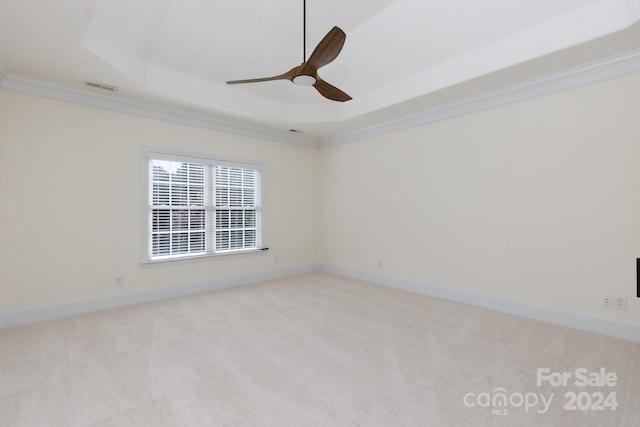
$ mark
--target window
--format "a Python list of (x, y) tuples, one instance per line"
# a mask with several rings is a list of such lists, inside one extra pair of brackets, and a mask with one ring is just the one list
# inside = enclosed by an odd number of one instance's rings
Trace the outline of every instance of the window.
[(148, 178), (145, 184), (147, 191), (147, 252), (144, 261), (155, 261), (260, 250), (261, 242), (261, 169), (259, 165), (222, 161), (204, 157), (178, 156), (172, 154), (148, 152), (146, 158)]

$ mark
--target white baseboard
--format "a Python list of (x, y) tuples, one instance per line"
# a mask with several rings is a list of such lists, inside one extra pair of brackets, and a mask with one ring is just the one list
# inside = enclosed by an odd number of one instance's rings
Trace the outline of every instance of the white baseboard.
[(215, 290), (319, 271), (360, 280), (446, 300), (452, 301), (573, 328), (640, 343), (640, 323), (633, 322), (555, 307), (512, 300), (492, 295), (480, 294), (458, 289), (448, 288), (432, 284), (321, 264), (310, 264), (296, 267), (210, 280), (103, 297), (85, 299), (6, 312), (0, 312), (0, 329), (86, 313)]
[(596, 333), (612, 337), (640, 343), (640, 323), (633, 322), (555, 307), (512, 300), (492, 295), (480, 294), (458, 289), (448, 288), (428, 283), (413, 281), (401, 278), (386, 276), (327, 265), (321, 265), (319, 270), (329, 273), (429, 296), (441, 299), (457, 302), (545, 322)]
[(151, 289), (101, 297), (84, 299), (61, 303), (34, 307), (15, 311), (0, 312), (0, 328), (6, 328), (92, 312), (132, 305), (147, 302), (177, 297), (231, 287), (249, 284), (317, 271), (321, 268), (318, 264), (310, 264), (291, 268), (275, 270), (217, 279), (178, 285), (156, 289)]

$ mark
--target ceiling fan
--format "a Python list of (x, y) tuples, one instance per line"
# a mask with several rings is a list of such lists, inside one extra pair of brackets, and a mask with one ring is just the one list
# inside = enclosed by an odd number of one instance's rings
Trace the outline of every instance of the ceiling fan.
[(328, 83), (320, 78), (317, 72), (319, 68), (332, 62), (338, 55), (342, 49), (347, 36), (339, 27), (335, 26), (331, 29), (319, 43), (314, 50), (308, 60), (306, 58), (306, 0), (303, 0), (303, 60), (302, 64), (294, 67), (282, 74), (269, 77), (251, 79), (227, 81), (226, 84), (239, 84), (261, 82), (277, 80), (291, 80), (295, 85), (308, 86), (313, 86), (322, 96), (333, 101), (344, 102), (352, 99), (349, 95), (336, 87)]

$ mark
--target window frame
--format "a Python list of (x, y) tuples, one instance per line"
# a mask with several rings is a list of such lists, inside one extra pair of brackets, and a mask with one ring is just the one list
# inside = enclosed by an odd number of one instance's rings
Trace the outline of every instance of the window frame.
[[(265, 175), (263, 162), (258, 161), (226, 157), (202, 153), (161, 148), (143, 146), (141, 156), (141, 235), (140, 260), (141, 264), (154, 264), (207, 259), (218, 257), (236, 256), (259, 253), (263, 253), (266, 249), (265, 240), (264, 216), (265, 196)], [(151, 253), (152, 237), (152, 211), (150, 203), (150, 159), (185, 162), (209, 165), (215, 175), (215, 166), (225, 166), (234, 168), (251, 169), (257, 171), (256, 184), (257, 190), (256, 217), (256, 248), (227, 250), (220, 252), (214, 249), (215, 240), (208, 238), (215, 233), (215, 229), (205, 233), (205, 253), (177, 255), (172, 255), (160, 258), (153, 258)], [(214, 182), (209, 182), (204, 189), (212, 192), (204, 198), (211, 198), (213, 202), (203, 208), (208, 221), (215, 222), (215, 211), (219, 209), (215, 202)], [(209, 227), (215, 227), (212, 223)]]

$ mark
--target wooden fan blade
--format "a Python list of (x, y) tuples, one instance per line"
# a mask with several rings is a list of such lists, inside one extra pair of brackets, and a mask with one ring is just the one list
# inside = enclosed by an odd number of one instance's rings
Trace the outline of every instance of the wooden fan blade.
[(323, 66), (333, 61), (341, 51), (346, 39), (346, 35), (343, 30), (336, 26), (334, 26), (320, 42), (316, 47), (306, 63), (305, 71), (308, 68), (314, 70), (314, 71)]
[(299, 65), (280, 75), (270, 77), (251, 79), (239, 80), (227, 81), (226, 83), (231, 85), (234, 84), (239, 84), (250, 83), (271, 81), (278, 80), (291, 80), (297, 75), (298, 75), (303, 65)]
[(343, 102), (348, 101), (352, 99), (349, 95), (334, 86), (319, 78), (318, 77), (316, 82), (313, 86), (317, 89), (318, 92), (326, 98), (334, 101)]
[(262, 78), (251, 79), (239, 80), (228, 81), (225, 83), (231, 85), (236, 84), (252, 83), (259, 82), (263, 82), (276, 80), (287, 79), (289, 78), (283, 75), (279, 75), (281, 76), (277, 76)]

